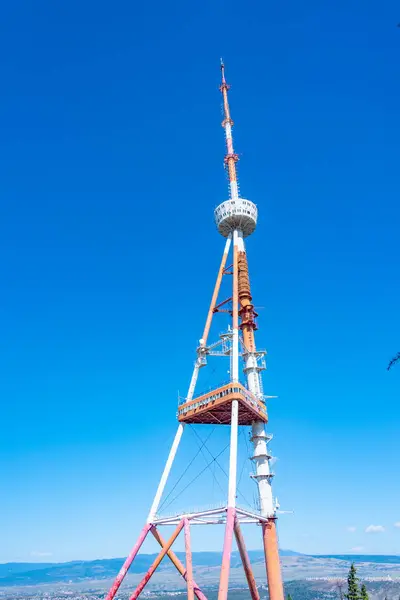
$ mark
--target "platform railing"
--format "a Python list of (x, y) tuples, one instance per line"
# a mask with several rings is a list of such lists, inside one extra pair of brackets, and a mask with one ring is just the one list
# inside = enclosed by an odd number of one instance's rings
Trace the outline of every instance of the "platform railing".
[[(228, 382), (221, 385), (217, 388), (211, 389), (207, 392), (198, 396), (197, 398), (203, 398), (196, 402), (196, 398), (190, 401), (190, 404), (183, 408), (182, 406), (188, 401), (181, 402), (178, 407), (178, 415), (184, 414), (190, 411), (209, 404), (209, 403), (219, 399), (226, 395), (229, 395), (235, 393), (242, 395), (248, 403), (253, 405), (257, 410), (261, 410), (262, 412), (266, 412), (265, 405), (252, 394), (241, 384), (239, 386), (237, 382), (228, 381)], [(219, 389), (224, 388), (220, 392), (212, 393), (215, 389)], [(227, 388), (225, 387), (229, 385), (232, 387)]]

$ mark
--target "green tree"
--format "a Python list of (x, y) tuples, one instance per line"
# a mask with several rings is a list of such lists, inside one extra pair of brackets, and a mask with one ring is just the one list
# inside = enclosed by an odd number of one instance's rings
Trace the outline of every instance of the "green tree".
[(289, 593), (287, 597), (287, 600), (292, 600), (292, 597), (290, 593)]
[(358, 586), (358, 578), (356, 574), (356, 569), (353, 562), (349, 571), (347, 580), (348, 588), (347, 592), (344, 597), (348, 600), (360, 600), (360, 594)]
[[(369, 597), (365, 584), (362, 584), (361, 587), (360, 592), (360, 596), (361, 600), (369, 600)], [(387, 600), (386, 598), (385, 600)]]

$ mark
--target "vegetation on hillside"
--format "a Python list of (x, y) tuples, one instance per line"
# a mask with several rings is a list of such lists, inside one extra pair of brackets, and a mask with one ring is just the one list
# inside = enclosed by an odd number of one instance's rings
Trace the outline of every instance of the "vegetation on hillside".
[(362, 584), (360, 589), (359, 586), (359, 579), (357, 576), (357, 570), (353, 562), (348, 573), (347, 582), (347, 593), (343, 596), (348, 600), (369, 600), (368, 593), (365, 584)]

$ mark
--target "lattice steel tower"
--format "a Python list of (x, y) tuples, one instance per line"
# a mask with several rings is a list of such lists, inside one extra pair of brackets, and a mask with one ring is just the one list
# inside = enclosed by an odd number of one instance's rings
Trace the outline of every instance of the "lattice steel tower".
[[(207, 600), (205, 596), (193, 578), (192, 559), (190, 543), (190, 523), (202, 524), (225, 523), (225, 531), (218, 600), (225, 600), (228, 596), (228, 587), (232, 542), (235, 537), (243, 564), (252, 600), (260, 600), (241, 530), (241, 523), (261, 524), (270, 600), (284, 600), (276, 527), (277, 505), (273, 498), (271, 484), (273, 476), (270, 467), (271, 456), (268, 445), (272, 437), (264, 431), (267, 421), (266, 398), (263, 392), (261, 372), (265, 367), (265, 351), (257, 351), (255, 340), (256, 314), (252, 300), (244, 239), (255, 231), (257, 220), (257, 208), (254, 203), (240, 196), (237, 183), (236, 164), (238, 157), (233, 148), (232, 125), (228, 97), (229, 86), (226, 81), (224, 65), (221, 60), (221, 81), (220, 90), (223, 98), (224, 116), (223, 125), (225, 132), (227, 152), (225, 156), (225, 163), (229, 178), (230, 197), (216, 208), (214, 215), (218, 230), (226, 241), (203, 333), (197, 349), (197, 356), (187, 395), (178, 408), (178, 428), (148, 516), (147, 522), (106, 598), (112, 600), (148, 533), (151, 532), (162, 548), (160, 553), (129, 599), (137, 599), (163, 558), (167, 555), (187, 583), (187, 599)], [(186, 513), (164, 518), (158, 515), (160, 503), (185, 427), (188, 424), (210, 424), (230, 426), (230, 445), (227, 501), (224, 506), (195, 513)], [(251, 426), (253, 447), (254, 477), (258, 489), (259, 511), (244, 510), (236, 505), (238, 432), (238, 425)], [(196, 398), (195, 389), (200, 370), (207, 365), (208, 356), (225, 354), (230, 357), (230, 382)], [(213, 316), (220, 311), (228, 312), (232, 322), (226, 331), (215, 344), (207, 344)], [(186, 566), (180, 561), (171, 548), (183, 528), (185, 536)], [(232, 296), (222, 302), (218, 302), (222, 279), (226, 275), (233, 276)], [(162, 525), (176, 525), (175, 530), (167, 542), (163, 539), (159, 530)], [(239, 362), (241, 358), (245, 383), (241, 383), (239, 377)], [(232, 246), (232, 266), (225, 266)]]

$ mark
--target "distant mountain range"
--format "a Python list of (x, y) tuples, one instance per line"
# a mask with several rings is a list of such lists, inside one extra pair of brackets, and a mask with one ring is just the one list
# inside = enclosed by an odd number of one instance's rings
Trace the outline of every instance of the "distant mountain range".
[[(21, 586), (33, 586), (46, 584), (80, 582), (87, 580), (102, 580), (114, 578), (124, 562), (124, 558), (114, 558), (89, 561), (74, 561), (63, 563), (12, 563), (0, 564), (0, 587)], [(288, 550), (281, 550), (280, 555), (285, 558), (284, 563), (297, 561), (298, 566), (320, 570), (324, 572), (328, 563), (339, 564), (345, 562), (344, 566), (347, 570), (349, 562), (364, 563), (370, 563), (373, 570), (373, 564), (380, 564), (393, 565), (400, 564), (400, 556), (389, 555), (317, 555), (309, 556)], [(221, 552), (193, 552), (193, 563), (195, 568), (215, 570), (221, 564)], [(157, 554), (138, 554), (130, 570), (132, 574), (143, 573), (149, 568)], [(249, 551), (249, 556), (252, 563), (261, 565), (265, 556), (262, 550)], [(238, 552), (232, 552), (232, 569), (241, 568), (241, 560)], [(178, 557), (184, 562), (186, 554), (177, 552)], [(172, 568), (168, 561), (161, 567), (166, 570)]]
[[(90, 561), (74, 561), (62, 563), (10, 563), (0, 564), (0, 586), (23, 585), (35, 585), (49, 583), (76, 581), (87, 579), (106, 579), (115, 577), (124, 562), (125, 558), (114, 558), (112, 559), (101, 559)], [(222, 555), (220, 552), (193, 552), (193, 565), (200, 567), (214, 567), (220, 564)], [(130, 568), (130, 573), (141, 573), (147, 570), (158, 554), (139, 554)], [(263, 551), (249, 551), (249, 555), (252, 562), (258, 562), (263, 559)], [(240, 557), (238, 552), (232, 552), (232, 565), (240, 564)], [(298, 553), (288, 550), (281, 550), (281, 556), (297, 556)], [(185, 552), (175, 552), (181, 561), (185, 562)]]
[(349, 562), (359, 563), (363, 562), (374, 563), (400, 564), (400, 555), (356, 555), (353, 554), (349, 555), (309, 555), (314, 558), (318, 558), (325, 559), (323, 558), (341, 560)]

